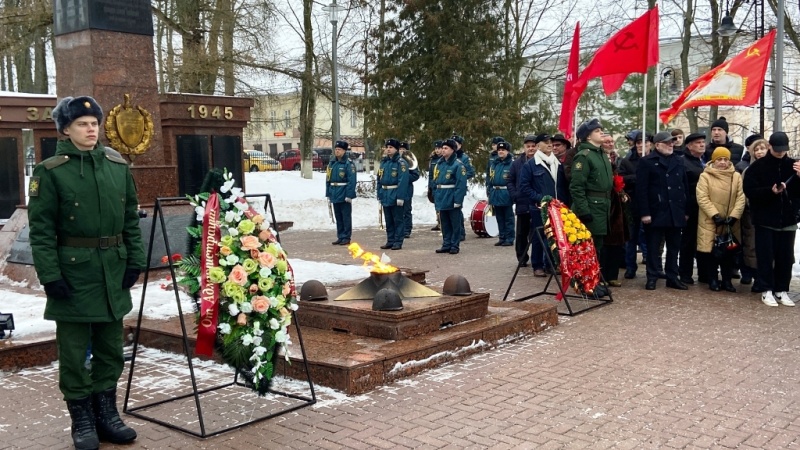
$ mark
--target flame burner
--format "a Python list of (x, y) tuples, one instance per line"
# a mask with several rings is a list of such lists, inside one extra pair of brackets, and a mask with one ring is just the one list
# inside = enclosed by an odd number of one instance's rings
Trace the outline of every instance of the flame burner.
[(389, 273), (382, 273), (370, 272), (370, 276), (334, 300), (373, 300), (378, 291), (382, 289), (389, 289), (397, 292), (401, 299), (425, 297), (440, 297), (439, 293), (411, 280), (403, 275), (400, 271)]

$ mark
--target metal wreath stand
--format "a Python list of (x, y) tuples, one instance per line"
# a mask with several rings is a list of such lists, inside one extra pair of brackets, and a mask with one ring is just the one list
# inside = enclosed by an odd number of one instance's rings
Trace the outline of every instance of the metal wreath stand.
[[(192, 361), (188, 335), (179, 296), (174, 265), (169, 266), (181, 326), (184, 355), (187, 359), (192, 388), (191, 392), (175, 396), (167, 399), (130, 407), (129, 401), (134, 373), (146, 293), (155, 234), (156, 220), (160, 219), (161, 228), (167, 255), (172, 255), (161, 205), (166, 202), (174, 206), (181, 203), (188, 204), (186, 197), (164, 197), (156, 199), (147, 255), (148, 266), (145, 272), (139, 313), (133, 343), (133, 348), (123, 408), (123, 413), (201, 438), (206, 438), (272, 418), (315, 404), (316, 397), (296, 312), (292, 310), (292, 317), (303, 359), (304, 366), (311, 395), (310, 397), (274, 390), (270, 387), (268, 392), (275, 395), (300, 400), (300, 404), (294, 404), (264, 416), (251, 419), (212, 431), (206, 430), (200, 399), (201, 395), (221, 389), (236, 386), (247, 387), (245, 383), (239, 380), (240, 372), (237, 368), (232, 382), (199, 390)], [(183, 399), (194, 396), (200, 432), (193, 430), (146, 415), (142, 410)], [(243, 195), (247, 198), (263, 196), (265, 212), (269, 210), (274, 228), (276, 221), (270, 194)], [(275, 229), (276, 238), (280, 244), (279, 232)], [(287, 369), (284, 362), (284, 374)]]
[[(613, 302), (613, 297), (610, 290), (608, 292), (608, 299), (599, 297), (595, 294), (589, 295), (585, 294), (581, 295), (573, 294), (569, 294), (569, 286), (564, 286), (561, 282), (560, 276), (558, 276), (554, 261), (551, 253), (548, 248), (548, 244), (543, 239), (543, 225), (535, 228), (533, 233), (539, 241), (545, 250), (546, 260), (546, 265), (550, 268), (548, 281), (542, 291), (522, 297), (513, 299), (513, 301), (524, 301), (544, 295), (551, 295), (555, 296), (561, 294), (568, 312), (556, 311), (560, 315), (573, 316), (608, 304)], [(517, 263), (517, 268), (514, 274), (502, 300), (506, 301), (513, 285), (521, 268)], [(581, 309), (574, 310), (569, 301), (570, 298), (583, 300)], [(549, 292), (548, 288), (554, 280), (558, 288), (558, 292)], [(529, 237), (528, 248), (530, 249), (533, 240)], [(605, 283), (602, 273), (600, 273), (600, 279)]]

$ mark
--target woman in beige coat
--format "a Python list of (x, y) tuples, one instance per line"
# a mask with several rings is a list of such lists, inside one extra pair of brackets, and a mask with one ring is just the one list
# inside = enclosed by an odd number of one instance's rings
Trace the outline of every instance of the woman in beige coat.
[[(716, 236), (725, 232), (729, 224), (735, 236), (741, 243), (741, 236), (739, 220), (743, 213), (745, 205), (745, 197), (743, 192), (741, 175), (737, 173), (730, 161), (730, 151), (723, 147), (717, 147), (712, 154), (711, 161), (700, 176), (697, 188), (697, 198), (699, 209), (697, 247), (698, 252), (710, 254)], [(733, 269), (735, 264), (735, 255), (731, 254), (717, 260), (713, 255), (708, 255), (709, 267), (709, 288), (714, 291), (720, 291), (720, 284), (716, 274), (719, 266), (722, 278), (722, 288), (729, 292), (737, 292), (731, 281)]]

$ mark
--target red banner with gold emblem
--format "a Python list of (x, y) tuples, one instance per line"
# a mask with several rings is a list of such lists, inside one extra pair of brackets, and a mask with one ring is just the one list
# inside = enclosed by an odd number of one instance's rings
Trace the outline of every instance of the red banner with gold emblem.
[(212, 193), (206, 203), (203, 225), (201, 260), (200, 315), (195, 352), (197, 355), (212, 356), (214, 344), (216, 337), (218, 317), (219, 285), (210, 281), (208, 277), (209, 270), (218, 265), (218, 253), (220, 234), (219, 222), (220, 206), (218, 193)]
[(659, 114), (660, 118), (665, 125), (684, 109), (702, 106), (736, 105), (749, 106), (758, 103), (776, 34), (774, 29), (764, 37), (731, 59), (716, 67), (702, 75), (696, 80), (673, 102), (670, 107)]

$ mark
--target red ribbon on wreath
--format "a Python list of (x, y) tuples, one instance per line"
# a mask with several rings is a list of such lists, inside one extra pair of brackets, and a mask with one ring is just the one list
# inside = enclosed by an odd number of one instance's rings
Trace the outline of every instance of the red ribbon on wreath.
[(219, 285), (211, 282), (208, 278), (208, 273), (210, 269), (218, 265), (218, 254), (220, 234), (219, 220), (220, 216), (219, 195), (213, 191), (206, 203), (203, 225), (201, 256), (200, 318), (198, 324), (198, 331), (195, 351), (196, 355), (212, 356), (213, 349), (216, 336), (218, 317)]

